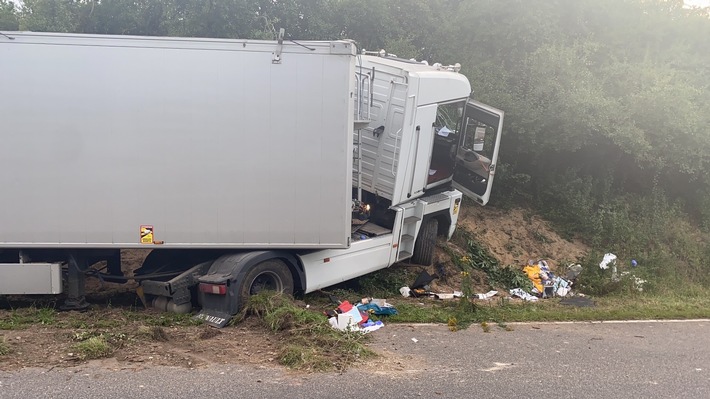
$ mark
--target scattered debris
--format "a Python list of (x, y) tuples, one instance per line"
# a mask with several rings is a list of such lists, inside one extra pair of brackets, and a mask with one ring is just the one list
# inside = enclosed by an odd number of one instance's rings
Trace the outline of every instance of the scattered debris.
[[(643, 291), (643, 286), (647, 281), (640, 278), (632, 274), (627, 271), (617, 275), (617, 265), (616, 267), (617, 256), (611, 253), (607, 253), (600, 264), (600, 268), (605, 270), (609, 268), (610, 264), (612, 268), (611, 280), (614, 282), (619, 282), (622, 277), (630, 278), (632, 282), (635, 289), (641, 292)], [(631, 267), (635, 267), (639, 264), (635, 259), (631, 259)]]
[(492, 290), (484, 294), (475, 294), (476, 298), (478, 299), (482, 299), (487, 300), (491, 298), (497, 294), (498, 292), (499, 291)]
[(523, 269), (523, 273), (525, 273), (533, 284), (533, 291), (537, 291), (537, 293), (542, 293), (544, 289), (543, 286), (541, 272), (542, 274), (541, 265), (538, 263), (536, 263), (531, 259)]
[(426, 270), (422, 270), (422, 271), (418, 276), (410, 287), (411, 289), (416, 291), (417, 289), (430, 290), (430, 285), (433, 280), (438, 278), (437, 274), (430, 275)]
[(427, 296), (431, 295), (431, 289), (430, 285), (433, 280), (440, 277), (436, 274), (430, 275), (426, 270), (422, 270), (412, 285), (403, 287), (399, 290), (403, 297), (412, 297)]
[(376, 315), (394, 315), (398, 314), (397, 310), (392, 305), (388, 303), (383, 299), (363, 299), (363, 301), (367, 300), (367, 302), (363, 302), (359, 305), (357, 307), (361, 312), (365, 312)]
[(572, 264), (568, 265), (567, 270), (566, 279), (572, 283), (578, 278), (582, 271), (582, 266), (579, 264)]
[(627, 276), (632, 280), (634, 288), (638, 291), (641, 292), (643, 291), (643, 286), (647, 281), (640, 278), (628, 272), (623, 272), (619, 275), (622, 277), (626, 277)]
[(384, 299), (366, 298), (362, 298), (360, 302), (357, 306), (353, 306), (349, 301), (339, 301), (336, 297), (331, 297), (330, 300), (339, 305), (336, 309), (325, 312), (329, 323), (334, 328), (343, 331), (357, 331), (366, 333), (377, 330), (384, 327), (384, 322), (377, 320), (371, 320), (369, 315), (395, 315), (398, 313), (396, 309)]
[(568, 267), (566, 278), (556, 275), (551, 269), (547, 261), (543, 259), (537, 261), (529, 260), (527, 265), (523, 268), (523, 272), (527, 275), (533, 286), (531, 294), (520, 288), (517, 288), (510, 291), (511, 295), (523, 298), (528, 301), (535, 301), (538, 297), (547, 298), (558, 296), (563, 297), (568, 295), (572, 295), (571, 288), (575, 280), (581, 273), (582, 267), (578, 264), (573, 264)]
[(381, 321), (374, 321), (370, 320), (367, 322), (362, 324), (361, 326), (362, 330), (360, 330), (364, 333), (368, 333), (379, 329), (383, 327), (384, 327), (384, 323)]
[(512, 296), (521, 298), (527, 301), (534, 302), (538, 300), (539, 298), (530, 294), (519, 288), (515, 288), (510, 290), (510, 295)]
[(450, 299), (459, 298), (463, 295), (462, 292), (458, 291), (454, 291), (453, 293), (431, 293), (431, 295), (437, 299), (444, 300)]
[(337, 317), (337, 328), (341, 330), (353, 330), (358, 327), (359, 323), (363, 322), (363, 315), (357, 308), (350, 305), (348, 310), (338, 314)]
[(603, 258), (602, 262), (599, 263), (600, 268), (605, 270), (609, 268), (610, 263), (615, 266), (617, 257), (615, 254), (611, 253), (606, 253)]

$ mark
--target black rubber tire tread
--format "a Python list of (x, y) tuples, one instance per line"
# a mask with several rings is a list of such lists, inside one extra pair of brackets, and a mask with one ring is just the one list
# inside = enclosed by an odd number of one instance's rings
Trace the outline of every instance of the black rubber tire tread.
[(411, 262), (415, 264), (427, 266), (433, 264), (435, 250), (436, 240), (438, 229), (438, 219), (429, 219), (421, 229), (415, 243), (413, 257), (412, 255)]
[(270, 259), (252, 266), (247, 272), (239, 288), (239, 298), (240, 308), (244, 306), (250, 295), (250, 289), (253, 282), (260, 274), (269, 273), (274, 277), (278, 278), (281, 286), (280, 291), (287, 295), (293, 295), (294, 289), (294, 283), (293, 276), (288, 266), (282, 261), (278, 259)]

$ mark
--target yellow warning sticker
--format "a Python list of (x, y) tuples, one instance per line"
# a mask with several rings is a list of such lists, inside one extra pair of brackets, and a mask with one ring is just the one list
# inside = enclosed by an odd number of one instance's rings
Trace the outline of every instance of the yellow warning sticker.
[(460, 198), (457, 198), (455, 201), (453, 209), (453, 215), (456, 215), (458, 213), (459, 209), (459, 207), (461, 200)]
[(143, 244), (153, 244), (154, 240), (154, 229), (152, 225), (141, 225), (140, 228), (140, 242)]

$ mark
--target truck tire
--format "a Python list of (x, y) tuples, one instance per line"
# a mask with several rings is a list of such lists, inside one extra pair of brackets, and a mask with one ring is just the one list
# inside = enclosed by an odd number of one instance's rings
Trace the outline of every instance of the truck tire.
[(425, 222), (415, 242), (414, 251), (413, 255), (411, 259), (412, 263), (422, 265), (429, 265), (433, 263), (434, 257), (434, 251), (436, 242), (436, 238), (438, 230), (438, 219), (430, 219)]
[(239, 288), (239, 299), (240, 307), (244, 305), (250, 296), (266, 290), (281, 292), (288, 295), (293, 295), (294, 287), (293, 277), (289, 268), (284, 262), (278, 259), (270, 259), (253, 266), (248, 270)]

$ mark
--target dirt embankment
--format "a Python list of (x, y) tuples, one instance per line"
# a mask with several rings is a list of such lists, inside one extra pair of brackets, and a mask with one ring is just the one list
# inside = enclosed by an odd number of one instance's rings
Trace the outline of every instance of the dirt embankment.
[(551, 228), (550, 223), (524, 209), (501, 210), (489, 207), (469, 206), (463, 208), (460, 217), (458, 226), (472, 232), (477, 240), (482, 243), (503, 266), (508, 265), (524, 266), (528, 260), (546, 259), (553, 268), (557, 266), (566, 266), (572, 262), (576, 262), (588, 252), (588, 246), (577, 240), (568, 241), (564, 239)]

